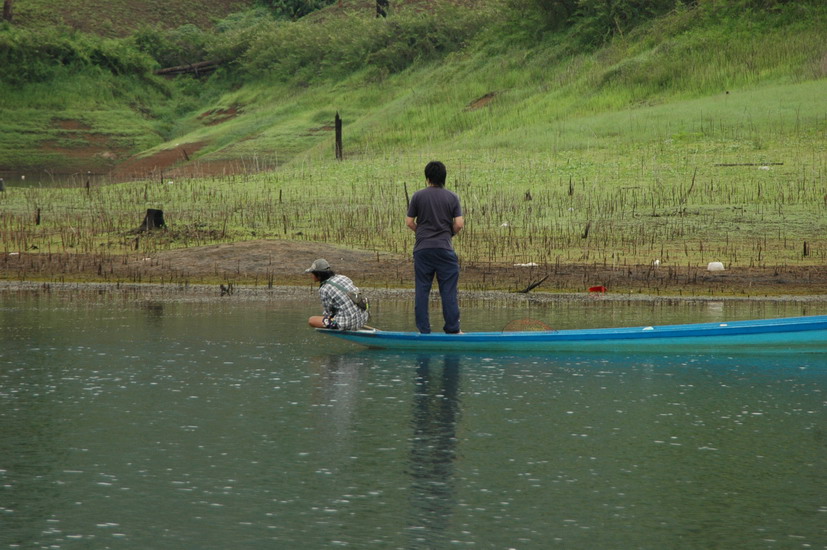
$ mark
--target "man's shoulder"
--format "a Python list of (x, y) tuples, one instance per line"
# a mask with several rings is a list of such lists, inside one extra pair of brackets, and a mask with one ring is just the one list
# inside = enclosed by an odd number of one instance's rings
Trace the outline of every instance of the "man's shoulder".
[(453, 191), (444, 188), (440, 188), (443, 192), (440, 197), (440, 199), (448, 203), (459, 204), (460, 200), (459, 195)]
[(432, 195), (442, 197), (447, 196), (452, 197), (459, 198), (457, 194), (453, 191), (444, 187), (430, 186), (418, 190), (411, 196), (414, 197), (428, 195)]
[(345, 275), (337, 274), (329, 278), (329, 282), (345, 286), (353, 284), (351, 279)]

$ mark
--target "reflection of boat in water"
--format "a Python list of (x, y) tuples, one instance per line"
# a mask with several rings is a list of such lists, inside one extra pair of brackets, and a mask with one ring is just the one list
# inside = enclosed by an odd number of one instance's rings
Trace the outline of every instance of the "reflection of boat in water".
[(323, 333), (371, 348), (410, 350), (468, 351), (626, 351), (631, 350), (667, 352), (681, 350), (693, 352), (727, 351), (732, 352), (827, 352), (827, 315), (758, 320), (654, 326), (510, 332), (475, 332), (459, 334), (400, 332), (367, 329), (348, 331), (316, 329)]

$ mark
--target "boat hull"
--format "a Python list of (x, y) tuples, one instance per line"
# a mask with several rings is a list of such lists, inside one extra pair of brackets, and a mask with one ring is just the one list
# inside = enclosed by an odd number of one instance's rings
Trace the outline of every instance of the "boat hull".
[(371, 348), (405, 350), (449, 351), (512, 351), (516, 352), (549, 351), (584, 352), (654, 351), (725, 352), (792, 352), (827, 353), (827, 315), (716, 323), (566, 330), (535, 332), (477, 332), (454, 335), (439, 333), (425, 334), (376, 330), (344, 331), (316, 329), (323, 333)]

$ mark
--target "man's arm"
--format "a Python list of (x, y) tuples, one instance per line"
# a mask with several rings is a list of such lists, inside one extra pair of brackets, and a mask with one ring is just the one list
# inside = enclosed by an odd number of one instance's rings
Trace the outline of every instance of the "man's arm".
[(454, 219), (452, 228), (453, 232), (453, 235), (457, 235), (464, 227), (464, 220), (463, 216), (459, 216), (455, 218)]
[(417, 222), (416, 224), (415, 218), (407, 216), (405, 219), (406, 226), (412, 230), (412, 231), (416, 232), (417, 226)]

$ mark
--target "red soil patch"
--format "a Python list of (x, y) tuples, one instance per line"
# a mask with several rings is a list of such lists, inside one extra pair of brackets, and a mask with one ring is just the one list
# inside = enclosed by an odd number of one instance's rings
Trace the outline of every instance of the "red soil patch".
[(48, 140), (41, 142), (41, 150), (57, 153), (66, 158), (72, 160), (75, 167), (82, 165), (80, 169), (98, 169), (102, 166), (107, 167), (113, 166), (117, 160), (127, 153), (127, 149), (113, 145), (108, 136), (92, 132), (92, 127), (80, 121), (72, 119), (52, 119), (52, 127), (58, 130), (60, 138), (75, 141), (71, 144), (65, 144), (57, 140)]
[(86, 131), (91, 130), (91, 127), (77, 120), (71, 119), (52, 119), (53, 127), (58, 128), (63, 130), (74, 131)]
[(191, 143), (181, 144), (174, 148), (160, 151), (146, 157), (134, 157), (116, 167), (110, 174), (112, 178), (119, 181), (133, 179), (138, 179), (156, 176), (162, 174), (172, 176), (177, 174), (176, 169), (183, 164), (190, 163), (191, 157), (207, 144), (206, 142)]
[(491, 92), (473, 101), (466, 106), (466, 110), (474, 110), (482, 108), (486, 106), (493, 101), (497, 94), (497, 92)]

